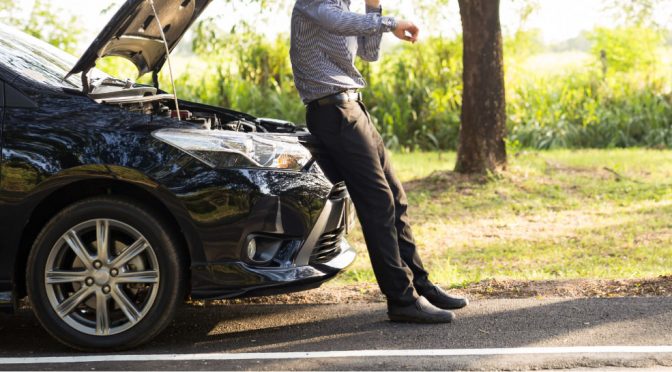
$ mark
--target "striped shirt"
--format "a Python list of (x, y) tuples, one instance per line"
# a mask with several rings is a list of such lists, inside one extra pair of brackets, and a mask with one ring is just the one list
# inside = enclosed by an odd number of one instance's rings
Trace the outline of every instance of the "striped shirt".
[(297, 0), (293, 11), (291, 25), (291, 44), (290, 55), (293, 69), (295, 84), (304, 103), (346, 90), (366, 87), (365, 79), (353, 64), (357, 56), (367, 61), (376, 61), (379, 57), (382, 34), (391, 30), (395, 23), (394, 18), (382, 16), (382, 9), (367, 7), (366, 14), (350, 12), (350, 0)]

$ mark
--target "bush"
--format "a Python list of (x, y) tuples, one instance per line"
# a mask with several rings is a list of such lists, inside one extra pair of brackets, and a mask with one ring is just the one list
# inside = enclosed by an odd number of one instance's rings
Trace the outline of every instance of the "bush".
[(647, 28), (636, 26), (631, 27), (619, 27), (614, 29), (610, 29), (601, 27), (589, 34), (589, 40), (593, 41), (592, 51), (593, 55), (604, 64), (604, 68), (609, 72), (651, 71), (658, 65), (659, 57), (658, 50), (663, 44), (664, 40), (664, 36), (662, 32)]
[(590, 70), (557, 76), (529, 77), (519, 85), (512, 87), (508, 106), (510, 134), (511, 139), (518, 142), (524, 147), (531, 147), (540, 149), (561, 148), (662, 147), (672, 147), (672, 105), (669, 94), (663, 93), (664, 81), (637, 74), (616, 73), (603, 80), (600, 72)]

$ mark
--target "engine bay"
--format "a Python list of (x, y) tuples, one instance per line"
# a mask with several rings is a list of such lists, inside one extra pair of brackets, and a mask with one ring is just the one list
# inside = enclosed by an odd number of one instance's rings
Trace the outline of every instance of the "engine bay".
[(290, 122), (275, 119), (255, 118), (249, 115), (225, 109), (187, 102), (181, 102), (179, 111), (175, 109), (175, 96), (164, 92), (152, 86), (137, 84), (129, 79), (125, 81), (109, 77), (91, 81), (88, 96), (96, 102), (102, 104), (119, 107), (130, 112), (183, 121), (198, 126), (203, 129), (216, 130), (228, 130), (240, 132), (287, 133), (303, 132), (296, 125)]

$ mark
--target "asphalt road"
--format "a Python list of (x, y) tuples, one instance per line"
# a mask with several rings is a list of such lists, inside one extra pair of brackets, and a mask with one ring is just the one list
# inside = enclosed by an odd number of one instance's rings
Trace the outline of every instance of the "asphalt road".
[[(672, 298), (622, 298), (618, 299), (510, 299), (476, 301), (469, 308), (459, 311), (456, 322), (446, 325), (421, 325), (395, 324), (387, 321), (384, 304), (272, 305), (241, 305), (198, 307), (186, 307), (181, 310), (173, 325), (148, 346), (122, 354), (90, 355), (101, 361), (74, 363), (81, 354), (64, 348), (50, 338), (27, 310), (13, 316), (0, 315), (0, 369), (109, 370), (140, 369), (162, 370), (255, 369), (285, 370), (290, 369), (370, 370), (425, 369), (514, 369), (672, 366), (672, 346), (663, 351), (647, 347), (672, 345)], [(597, 346), (646, 346), (634, 352), (611, 349), (601, 350), (560, 347), (592, 347)], [(37, 364), (7, 364), (7, 358), (29, 358)], [(304, 354), (323, 351), (351, 351), (345, 355)], [(42, 357), (68, 357), (49, 361)], [(400, 351), (413, 351), (408, 355), (401, 355)]]

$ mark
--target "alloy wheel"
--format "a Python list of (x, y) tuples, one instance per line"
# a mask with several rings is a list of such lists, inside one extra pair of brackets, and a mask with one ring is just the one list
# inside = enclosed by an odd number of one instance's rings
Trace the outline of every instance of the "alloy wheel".
[(48, 300), (55, 313), (67, 324), (74, 329), (85, 334), (100, 336), (107, 336), (121, 333), (131, 328), (143, 319), (154, 305), (159, 287), (160, 270), (155, 251), (144, 236), (128, 224), (112, 219), (98, 219), (87, 221), (72, 227), (59, 238), (51, 250), (46, 262), (45, 273), (45, 284)]

